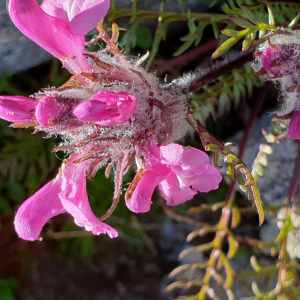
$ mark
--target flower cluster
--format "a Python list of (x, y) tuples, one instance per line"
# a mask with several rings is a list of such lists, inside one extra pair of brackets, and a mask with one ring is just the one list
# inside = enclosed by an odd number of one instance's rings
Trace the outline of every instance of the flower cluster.
[[(70, 155), (63, 163), (57, 176), (22, 204), (15, 217), (15, 228), (20, 237), (27, 240), (37, 240), (44, 225), (51, 217), (64, 212), (70, 213), (74, 218), (76, 224), (95, 234), (107, 233), (111, 237), (117, 236), (117, 232), (102, 221), (109, 216), (118, 201), (121, 192), (123, 176), (135, 160), (138, 167), (136, 176), (126, 192), (125, 198), (128, 208), (135, 212), (145, 212), (150, 210), (152, 192), (158, 185), (168, 205), (176, 205), (191, 199), (198, 191), (207, 192), (218, 187), (221, 177), (219, 171), (209, 163), (209, 157), (202, 151), (192, 148), (186, 148), (173, 143), (187, 133), (187, 96), (174, 86), (160, 84), (154, 75), (146, 71), (140, 66), (141, 60), (128, 60), (117, 48), (114, 40), (103, 31), (102, 23), (97, 24), (106, 14), (109, 7), (109, 0), (76, 0), (72, 1), (54, 0), (44, 0), (42, 7), (34, 0), (10, 0), (8, 6), (11, 19), (22, 32), (56, 57), (60, 59), (62, 63), (73, 75), (62, 87), (45, 89), (29, 98), (18, 96), (0, 96), (0, 118), (14, 123), (12, 127), (35, 127), (35, 132), (43, 131), (50, 135), (60, 135), (63, 141), (54, 151), (65, 151)], [(95, 217), (89, 205), (86, 189), (86, 178), (92, 178), (100, 168), (107, 165), (107, 173), (115, 165), (115, 190), (112, 208), (107, 214), (99, 219)], [(94, 53), (85, 53), (85, 34), (96, 26), (100, 37), (110, 44), (108, 49)], [(110, 51), (113, 55), (106, 54), (106, 50)]]
[(260, 46), (255, 54), (256, 59), (252, 66), (256, 72), (256, 76), (263, 76), (275, 84), (279, 84), (281, 88), (281, 98), (284, 102), (282, 110), (276, 113), (283, 119), (290, 120), (289, 127), (289, 133), (292, 139), (300, 139), (300, 59), (300, 45), (299, 41), (300, 35), (300, 31), (288, 31), (283, 34), (279, 34), (269, 38), (269, 40)]

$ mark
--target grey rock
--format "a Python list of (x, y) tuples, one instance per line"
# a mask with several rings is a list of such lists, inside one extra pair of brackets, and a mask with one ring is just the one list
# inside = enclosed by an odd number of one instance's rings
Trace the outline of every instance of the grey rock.
[[(268, 166), (266, 167), (264, 176), (259, 178), (257, 183), (260, 191), (262, 200), (269, 205), (274, 206), (283, 204), (287, 196), (290, 183), (293, 174), (294, 166), (298, 151), (299, 143), (289, 138), (281, 139), (279, 144), (271, 144), (275, 154), (268, 155)], [(261, 132), (262, 128), (267, 129), (270, 127), (271, 115), (266, 113), (262, 118), (258, 119), (255, 123), (248, 143), (248, 147), (245, 153), (244, 161), (250, 168), (258, 152), (259, 145), (266, 142)], [(287, 243), (287, 250), (291, 258), (300, 258), (300, 208), (300, 201), (296, 201), (293, 206), (292, 221), (295, 229), (289, 233)], [(279, 221), (285, 217), (285, 210), (281, 209), (276, 216), (269, 216), (267, 213), (265, 214), (267, 222), (262, 228), (260, 232), (260, 237), (263, 242), (271, 242), (275, 240), (279, 233), (279, 229), (283, 226), (283, 222)], [(243, 136), (243, 132), (240, 132), (231, 139), (235, 143), (239, 144)], [(238, 151), (237, 147), (234, 151)], [(269, 251), (265, 251), (264, 252), (269, 253)]]
[[(49, 53), (26, 37), (16, 28), (10, 19), (6, 6), (6, 0), (0, 0), (0, 76), (5, 73), (12, 74), (16, 72), (24, 71), (50, 59), (53, 57)], [(210, 0), (201, 1), (201, 5), (198, 0), (189, 0), (186, 7), (195, 11), (206, 11), (210, 4)], [(161, 0), (149, 1), (151, 0), (147, 0), (143, 1), (138, 1), (138, 8), (142, 9), (159, 10)], [(171, 0), (165, 3), (164, 10), (169, 11), (181, 11), (182, 7), (177, 0)], [(133, 5), (131, 0), (116, 0), (115, 3), (116, 7), (123, 8), (129, 8)]]
[(0, 0), (0, 75), (3, 75), (5, 73), (13, 74), (13, 73), (26, 70), (41, 63), (51, 59), (52, 56), (47, 52), (36, 44), (23, 35), (14, 25), (10, 19), (6, 6), (6, 0)]
[[(265, 170), (265, 174), (263, 177), (259, 177), (257, 184), (259, 188), (262, 200), (266, 202), (269, 205), (279, 205), (283, 203), (287, 195), (294, 168), (294, 164), (296, 159), (299, 144), (290, 138), (281, 139), (279, 144), (273, 144), (271, 145), (275, 153), (267, 156), (268, 160), (268, 166)], [(261, 143), (267, 143), (260, 129), (268, 129), (270, 126), (272, 115), (269, 112), (256, 121), (248, 142), (246, 151), (243, 160), (250, 169), (257, 154)], [(244, 132), (238, 132), (230, 141), (238, 145), (242, 138)], [(232, 150), (236, 153), (238, 152), (237, 148)]]

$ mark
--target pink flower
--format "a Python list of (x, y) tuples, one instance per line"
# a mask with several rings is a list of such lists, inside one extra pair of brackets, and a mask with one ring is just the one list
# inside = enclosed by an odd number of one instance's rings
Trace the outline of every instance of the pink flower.
[[(256, 74), (256, 76), (266, 75), (267, 78), (276, 84), (280, 84), (282, 89), (282, 98), (287, 103), (284, 105), (283, 112), (279, 114), (287, 120), (292, 116), (289, 127), (289, 131), (291, 139), (300, 139), (300, 123), (299, 100), (300, 82), (299, 78), (300, 60), (300, 45), (295, 43), (293, 35), (292, 34), (284, 38), (285, 44), (277, 43), (279, 44), (273, 44), (269, 41), (266, 48), (261, 52), (257, 52), (255, 56), (261, 56), (261, 63), (263, 66)], [(276, 43), (280, 40), (276, 40), (274, 42)], [(291, 38), (290, 42), (287, 41)]]
[(87, 231), (91, 231), (96, 235), (107, 233), (111, 238), (118, 236), (117, 231), (108, 225), (98, 220), (91, 210), (88, 199), (86, 188), (86, 162), (75, 164), (70, 162), (63, 166), (64, 169), (59, 173), (55, 179), (49, 182), (42, 188), (22, 204), (15, 217), (15, 228), (19, 236), (24, 239), (32, 241), (38, 239), (41, 231), (46, 222), (51, 218), (62, 213), (67, 212), (73, 216), (75, 223), (79, 226), (84, 227)]
[(87, 122), (87, 121), (94, 122), (99, 125), (106, 126), (118, 124), (123, 123), (130, 119), (134, 113), (138, 102), (135, 96), (131, 94), (123, 92), (119, 92), (115, 93), (111, 92), (99, 92), (93, 96), (89, 101), (80, 102), (73, 111), (73, 113), (79, 120)]
[(289, 125), (289, 133), (291, 138), (294, 139), (300, 139), (300, 111), (298, 110), (294, 112), (293, 116)]
[(150, 210), (151, 202), (151, 197), (156, 186), (158, 185), (168, 205), (174, 206), (185, 202), (193, 198), (197, 191), (202, 192), (208, 192), (212, 190), (217, 189), (222, 178), (217, 168), (211, 165), (207, 154), (194, 148), (184, 147), (178, 144), (173, 143), (166, 146), (157, 147), (152, 145), (147, 149), (142, 150), (146, 160), (145, 169), (143, 174), (132, 194), (126, 202), (128, 208), (134, 212), (146, 212)]
[(291, 74), (295, 71), (295, 67), (300, 63), (298, 62), (299, 56), (300, 45), (295, 44), (281, 45), (272, 45), (269, 41), (269, 46), (262, 52), (261, 56), (261, 60), (264, 68), (269, 75), (271, 75), (271, 78), (285, 76)]
[(7, 121), (20, 123), (22, 124), (27, 123), (31, 123), (33, 122), (32, 118), (34, 115), (35, 108), (38, 102), (34, 99), (29, 98), (21, 96), (0, 96), (0, 118), (1, 118)]
[(69, 112), (71, 111), (70, 105), (69, 105), (62, 100), (62, 101), (59, 101), (55, 99), (50, 96), (44, 96), (39, 102), (36, 108), (36, 118), (39, 124), (44, 127), (53, 126), (58, 120), (60, 116), (64, 116), (65, 115)]
[(101, 21), (106, 15), (110, 6), (110, 0), (44, 0), (41, 6), (44, 11), (48, 14), (52, 16), (57, 17), (64, 20), (69, 23), (69, 27), (72, 32), (77, 35), (85, 35)]
[(10, 0), (8, 4), (9, 13), (12, 20), (16, 27), (25, 35), (50, 53), (54, 56), (63, 61), (63, 64), (73, 73), (80, 73), (80, 71), (90, 71), (91, 69), (85, 57), (82, 55), (85, 51), (85, 34), (96, 26), (98, 22), (102, 20), (106, 14), (109, 8), (109, 0), (45, 0), (41, 7), (36, 0)]

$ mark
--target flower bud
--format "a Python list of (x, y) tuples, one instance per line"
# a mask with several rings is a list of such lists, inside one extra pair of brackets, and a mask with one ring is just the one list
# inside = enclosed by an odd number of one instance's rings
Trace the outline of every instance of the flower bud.
[(73, 111), (73, 114), (80, 120), (86, 122), (94, 122), (99, 125), (106, 126), (118, 124), (123, 123), (127, 121), (131, 118), (135, 111), (138, 102), (135, 96), (131, 94), (123, 92), (100, 92), (95, 95), (89, 101), (85, 101), (77, 105)]
[(61, 116), (65, 114), (69, 111), (70, 111), (70, 106), (53, 98), (49, 96), (46, 96), (41, 99), (36, 108), (36, 118), (39, 124), (44, 127), (50, 127), (54, 125), (55, 125), (55, 121)]

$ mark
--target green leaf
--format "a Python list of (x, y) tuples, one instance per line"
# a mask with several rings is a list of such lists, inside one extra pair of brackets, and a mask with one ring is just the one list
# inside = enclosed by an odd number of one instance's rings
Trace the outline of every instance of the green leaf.
[(155, 56), (158, 51), (161, 40), (165, 37), (167, 28), (170, 23), (171, 21), (172, 23), (172, 19), (168, 19), (170, 20), (164, 21), (165, 20), (160, 21), (156, 30), (155, 36), (154, 39), (150, 53), (150, 55), (147, 62), (146, 68), (147, 70), (150, 66)]
[(137, 41), (136, 30), (138, 25), (139, 24), (135, 23), (134, 24), (130, 26), (130, 27), (123, 36), (120, 43), (121, 43), (122, 47), (123, 46), (126, 53), (127, 54), (129, 54), (130, 50), (136, 46)]
[(234, 45), (238, 42), (241, 37), (232, 37), (225, 42), (213, 53), (212, 58), (214, 59), (220, 56), (226, 52)]
[(295, 18), (291, 21), (287, 28), (290, 29), (292, 29), (293, 26), (297, 24), (300, 18), (300, 11)]
[(8, 193), (8, 194), (11, 199), (12, 200), (16, 202), (20, 202), (20, 201), (24, 200), (25, 196), (25, 192), (24, 187), (20, 184), (16, 182), (12, 181), (9, 181), (7, 185)]
[(205, 148), (206, 151), (210, 151), (215, 152), (220, 150), (219, 146), (218, 146), (214, 144), (208, 144)]
[(142, 49), (147, 50), (151, 49), (152, 44), (153, 42), (153, 38), (151, 33), (148, 27), (141, 25), (139, 25), (136, 30), (136, 45)]
[(230, 17), (231, 21), (241, 27), (245, 28), (249, 28), (249, 29), (254, 27), (255, 26), (248, 21), (242, 18), (236, 17)]
[(3, 300), (13, 300), (15, 299), (11, 289), (7, 287), (0, 287), (0, 299)]
[(258, 174), (260, 176), (264, 176), (264, 169), (261, 163), (257, 163), (256, 167), (255, 165), (255, 170)]
[(212, 19), (211, 17), (211, 23), (216, 40), (217, 39), (219, 38), (219, 29), (215, 21), (215, 20), (214, 16)]
[(245, 187), (245, 180), (243, 176), (240, 172), (236, 172), (238, 183), (240, 188), (243, 192), (247, 193), (248, 191), (247, 187)]
[(94, 252), (94, 237), (92, 236), (86, 236), (88, 237), (83, 237), (81, 238), (80, 249), (80, 254), (81, 258), (86, 259), (87, 259), (91, 258)]
[(264, 213), (261, 201), (260, 194), (259, 190), (256, 184), (255, 183), (249, 188), (251, 188), (252, 194), (253, 194), (255, 203), (259, 217), (259, 224), (262, 225), (264, 221)]
[(236, 155), (232, 154), (227, 155), (225, 158), (224, 156), (224, 161), (231, 164), (235, 165), (239, 164), (240, 160), (239, 159)]
[(12, 212), (11, 208), (7, 201), (2, 197), (0, 195), (0, 213), (3, 213), (8, 214)]
[(222, 32), (222, 33), (230, 37), (235, 37), (240, 36), (240, 32), (235, 30), (229, 29), (225, 29), (220, 31)]
[(236, 108), (239, 102), (241, 96), (240, 89), (238, 84), (235, 84), (233, 87), (234, 103), (235, 108)]
[(288, 233), (294, 229), (295, 229), (290, 219), (286, 219), (284, 225), (281, 229), (280, 232), (275, 241), (275, 243), (281, 243), (283, 240), (288, 234)]
[(17, 280), (13, 279), (0, 279), (0, 287), (9, 287), (11, 289), (17, 289), (19, 288), (19, 284)]
[(242, 49), (243, 51), (247, 51), (251, 45), (252, 43), (255, 39), (256, 34), (257, 30), (255, 29), (251, 29), (247, 35), (243, 42), (243, 46)]
[(241, 215), (240, 211), (236, 208), (233, 208), (232, 211), (232, 218), (231, 225), (232, 229), (235, 229), (239, 224), (241, 220)]
[(220, 153), (220, 151), (217, 151), (213, 153), (213, 160), (214, 166), (219, 167)]
[(272, 6), (266, 1), (263, 2), (267, 5), (269, 20), (269, 25), (274, 26), (275, 26), (275, 18)]
[(239, 9), (235, 6), (234, 0), (228, 0), (229, 6), (230, 4), (231, 9), (235, 10)]
[(238, 249), (238, 244), (233, 235), (229, 235), (228, 238), (229, 248), (228, 253), (227, 255), (228, 259), (232, 259), (235, 255)]
[(221, 116), (226, 112), (228, 112), (230, 109), (230, 98), (229, 100), (230, 91), (228, 91), (228, 87), (227, 84), (225, 84), (223, 89), (224, 91), (220, 96), (219, 100), (219, 104), (218, 115)]
[(226, 164), (226, 168), (227, 174), (230, 179), (230, 180), (234, 181), (235, 179), (235, 170), (233, 166), (231, 164), (227, 163)]
[(182, 54), (183, 53), (189, 48), (191, 47), (194, 42), (195, 38), (195, 37), (190, 36), (192, 35), (187, 35), (189, 36), (189, 40), (184, 43), (173, 55), (173, 56), (177, 56)]
[(203, 35), (204, 30), (209, 23), (207, 22), (203, 22), (199, 24), (198, 24), (196, 32), (195, 44), (196, 46), (201, 42)]
[(250, 11), (247, 6), (243, 5), (241, 5), (241, 8), (248, 18), (249, 20), (255, 24), (261, 23), (260, 22), (253, 12)]
[(271, 146), (267, 144), (261, 144), (259, 148), (260, 151), (267, 154), (272, 155), (274, 152)]

